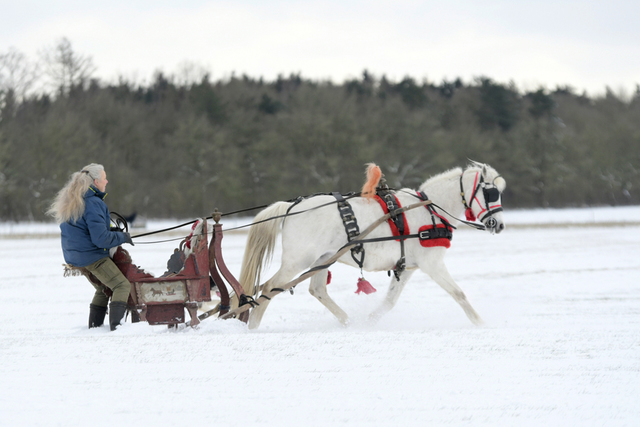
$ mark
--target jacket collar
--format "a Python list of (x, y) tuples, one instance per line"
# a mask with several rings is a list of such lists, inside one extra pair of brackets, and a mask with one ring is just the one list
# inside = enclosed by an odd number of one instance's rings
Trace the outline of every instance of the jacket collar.
[(91, 185), (85, 194), (85, 198), (93, 196), (96, 196), (103, 200), (107, 195), (108, 194), (99, 190), (93, 185)]

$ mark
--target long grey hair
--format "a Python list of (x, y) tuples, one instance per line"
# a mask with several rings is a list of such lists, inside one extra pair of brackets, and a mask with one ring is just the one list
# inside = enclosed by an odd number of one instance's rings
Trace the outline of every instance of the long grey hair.
[(104, 167), (99, 164), (93, 163), (84, 167), (81, 171), (73, 173), (68, 181), (63, 188), (59, 191), (47, 212), (47, 214), (54, 217), (58, 224), (66, 222), (75, 222), (83, 215), (85, 208), (84, 196), (88, 189), (93, 184), (95, 179), (100, 179), (102, 171), (104, 171)]

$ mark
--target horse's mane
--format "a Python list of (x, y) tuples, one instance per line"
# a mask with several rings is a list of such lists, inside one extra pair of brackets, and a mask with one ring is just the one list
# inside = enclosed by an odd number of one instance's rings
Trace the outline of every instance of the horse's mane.
[(426, 186), (433, 184), (440, 181), (448, 181), (454, 179), (458, 179), (462, 173), (462, 168), (456, 167), (451, 169), (429, 178), (420, 186), (420, 190), (424, 190)]
[[(459, 179), (464, 170), (460, 167), (456, 167), (451, 169), (430, 178), (421, 185), (420, 188), (422, 190), (428, 185), (436, 183), (440, 181), (446, 181), (455, 179)], [(483, 167), (486, 168), (487, 174), (490, 181), (499, 176), (496, 170), (489, 165), (473, 161), (470, 162), (464, 171), (471, 170), (477, 170), (482, 171)], [(503, 179), (503, 185), (507, 185), (506, 184)]]

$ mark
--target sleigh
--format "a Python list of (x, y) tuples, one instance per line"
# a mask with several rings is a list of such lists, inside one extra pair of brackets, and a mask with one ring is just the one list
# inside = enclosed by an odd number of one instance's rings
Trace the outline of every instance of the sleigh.
[[(143, 320), (152, 325), (195, 325), (216, 313), (220, 319), (236, 318), (249, 323), (249, 328), (256, 328), (272, 298), (311, 278), (310, 293), (329, 309), (342, 324), (348, 324), (348, 316), (329, 296), (326, 289), (330, 276), (328, 268), (335, 262), (342, 262), (369, 271), (393, 271), (393, 278), (385, 301), (370, 317), (377, 320), (394, 306), (405, 284), (417, 267), (428, 274), (458, 302), (473, 323), (481, 324), (480, 318), (444, 266), (442, 249), (450, 246), (453, 226), (442, 214), (476, 229), (499, 233), (504, 229), (501, 200), (507, 182), (493, 169), (483, 164), (473, 163), (465, 169), (455, 168), (426, 180), (417, 191), (409, 189), (394, 190), (378, 184), (382, 173), (376, 165), (369, 165), (367, 180), (362, 192), (344, 195), (337, 193), (317, 194), (285, 202), (273, 203), (259, 213), (250, 226), (241, 272), (244, 289), (228, 270), (223, 260), (221, 251), (222, 227), (219, 223), (222, 214), (217, 212), (211, 217), (215, 222), (210, 242), (208, 242), (206, 219), (197, 221), (193, 233), (185, 239), (169, 260), (167, 272), (160, 277), (150, 275), (134, 264), (128, 252), (119, 247), (113, 256), (114, 262), (131, 283), (129, 303), (133, 322)], [(280, 227), (282, 232), (283, 257), (279, 271), (263, 284), (259, 281), (263, 264), (272, 252)], [(211, 300), (212, 289), (219, 290), (220, 304), (198, 316), (198, 309)], [(416, 245), (405, 252), (405, 241), (416, 238), (424, 249), (416, 250)], [(366, 237), (385, 221), (389, 223), (390, 231), (379, 231), (370, 238)], [(234, 293), (238, 304), (231, 308), (228, 284)], [(414, 213), (411, 220), (404, 216), (404, 212), (425, 207)], [(294, 278), (303, 263), (309, 270)], [(367, 280), (359, 280), (358, 291), (369, 293), (362, 285)], [(302, 214), (297, 220), (284, 222), (285, 217)], [(364, 245), (368, 245), (368, 266), (364, 261)], [(132, 237), (140, 237), (174, 229), (180, 226)], [(434, 202), (426, 196), (434, 192), (439, 200)], [(317, 208), (337, 205), (337, 211)], [(362, 232), (356, 222), (368, 225)], [(376, 196), (377, 204), (364, 199)], [(190, 314), (190, 320), (186, 321), (185, 310)], [(464, 213), (467, 221), (458, 218)], [(300, 234), (308, 237), (301, 241)], [(351, 251), (351, 258), (344, 255)]]
[[(196, 222), (193, 232), (182, 241), (179, 248), (174, 251), (167, 264), (167, 271), (161, 277), (156, 277), (134, 264), (128, 251), (119, 246), (111, 258), (131, 284), (131, 288), (128, 303), (133, 322), (145, 321), (152, 325), (167, 325), (171, 327), (187, 322), (185, 311), (191, 316), (188, 322), (191, 326), (199, 325), (198, 309), (205, 303), (211, 301), (211, 293), (213, 289), (217, 290), (220, 300), (215, 309), (207, 313), (216, 312), (220, 315), (226, 314), (231, 309), (229, 285), (239, 301), (244, 301), (244, 291), (238, 282), (225, 265), (221, 251), (222, 231), (219, 213), (214, 213), (213, 217), (215, 221), (210, 243), (208, 242), (207, 219)], [(102, 285), (95, 276), (83, 272), (92, 283)], [(246, 322), (249, 313), (243, 313), (237, 318)], [(104, 286), (107, 294), (110, 290)]]

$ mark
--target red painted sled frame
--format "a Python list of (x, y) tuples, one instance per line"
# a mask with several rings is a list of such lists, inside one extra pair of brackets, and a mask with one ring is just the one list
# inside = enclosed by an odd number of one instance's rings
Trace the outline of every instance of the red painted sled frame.
[[(132, 321), (143, 320), (154, 326), (165, 324), (171, 327), (185, 322), (185, 309), (189, 312), (191, 320), (189, 325), (194, 326), (200, 323), (197, 313), (199, 303), (211, 301), (211, 288), (216, 285), (220, 294), (219, 316), (226, 314), (230, 308), (230, 298), (226, 282), (230, 285), (240, 301), (245, 294), (239, 283), (227, 268), (222, 256), (221, 244), (223, 236), (222, 225), (218, 223), (221, 216), (216, 210), (213, 216), (215, 223), (210, 245), (207, 245), (207, 223), (204, 219), (202, 235), (198, 240), (192, 253), (186, 258), (183, 269), (176, 274), (157, 277), (147, 273), (133, 263), (129, 253), (120, 246), (112, 259), (131, 284), (131, 288), (128, 305), (133, 310)], [(248, 312), (240, 314), (239, 319), (246, 322), (248, 318)]]

